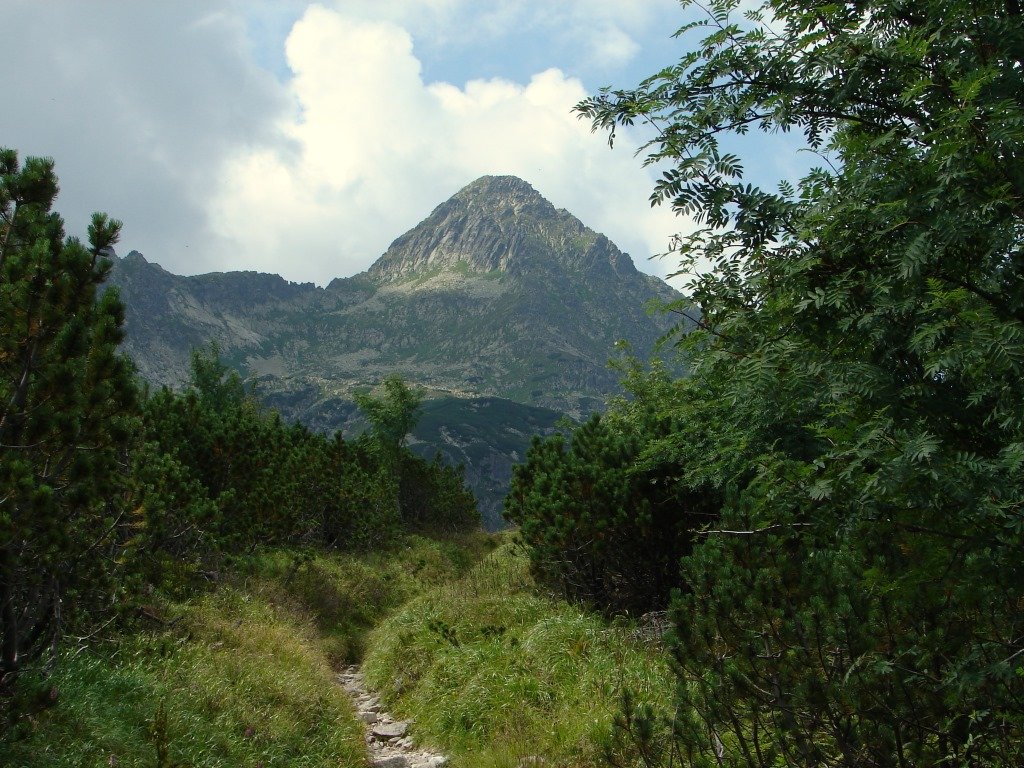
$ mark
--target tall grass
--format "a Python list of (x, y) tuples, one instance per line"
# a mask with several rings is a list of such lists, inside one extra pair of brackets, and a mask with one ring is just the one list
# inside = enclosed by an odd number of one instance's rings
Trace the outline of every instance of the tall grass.
[(657, 650), (634, 641), (630, 626), (609, 623), (590, 613), (538, 593), (529, 578), (526, 560), (508, 542), (458, 580), (435, 588), (416, 598), (372, 632), (364, 667), (370, 685), (383, 693), (393, 711), (415, 719), (418, 736), (451, 753), (457, 767), (510, 768), (543, 756), (549, 766), (593, 766), (610, 737), (612, 719), (619, 708), (621, 690), (628, 688), (648, 702), (663, 705), (671, 685), (666, 662)]
[(56, 691), (55, 705), (24, 715), (0, 745), (0, 763), (21, 768), (100, 766), (301, 766), (364, 766), (362, 731), (346, 698), (333, 682), (333, 673), (306, 618), (289, 607), (277, 605), (233, 588), (225, 588), (216, 594), (167, 612), (168, 620), (178, 622), (168, 631), (139, 633), (121, 640), (112, 652), (86, 651), (57, 658), (54, 675), (22, 681), (20, 696), (32, 697), (32, 688)]
[(294, 599), (306, 610), (318, 628), (325, 645), (325, 651), (334, 664), (355, 663), (362, 659), (366, 635), (371, 628), (417, 594), (461, 577), (497, 543), (494, 537), (478, 532), (443, 540), (411, 535), (385, 550), (355, 555), (324, 556), (285, 550), (273, 550), (254, 557), (245, 564), (245, 574), (275, 589), (278, 599)]
[(0, 765), (20, 768), (136, 766), (150, 768), (236, 766), (342, 768), (367, 764), (362, 725), (356, 720), (349, 699), (335, 681), (335, 669), (340, 662), (359, 660), (366, 633), (377, 621), (417, 593), (464, 574), (490, 544), (481, 536), (448, 543), (413, 537), (387, 552), (355, 556), (279, 551), (261, 553), (239, 564), (231, 580), (210, 594), (186, 602), (154, 602), (146, 611), (156, 617), (145, 630), (123, 633), (87, 650), (70, 649), (54, 660), (53, 673), (33, 672), (20, 679), (16, 700), (8, 703), (9, 723), (0, 723)]
[(238, 565), (233, 580), (201, 598), (150, 606), (163, 625), (131, 633), (89, 650), (64, 652), (50, 675), (35, 673), (20, 681), (14, 724), (0, 737), (0, 765), (22, 768), (101, 766), (178, 767), (291, 766), (306, 768), (366, 766), (362, 727), (333, 675), (339, 664), (362, 659), (371, 686), (382, 692), (392, 712), (417, 719), (416, 736), (450, 753), (456, 767), (504, 768), (525, 765), (524, 758), (543, 757), (548, 767), (594, 765), (608, 740), (621, 689), (628, 688), (657, 705), (671, 688), (665, 663), (658, 651), (634, 642), (630, 626), (610, 624), (585, 611), (538, 593), (530, 579), (526, 562), (508, 542), (488, 554), (494, 540), (475, 536), (453, 543), (412, 537), (388, 552), (345, 557), (281, 550), (259, 554)]

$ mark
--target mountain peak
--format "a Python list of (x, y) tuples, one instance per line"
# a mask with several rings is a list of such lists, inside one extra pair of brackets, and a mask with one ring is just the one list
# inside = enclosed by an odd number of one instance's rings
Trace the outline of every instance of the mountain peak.
[(591, 230), (567, 211), (557, 209), (527, 182), (514, 175), (482, 176), (467, 185), (438, 207), (420, 224), (393, 242), (387, 252), (370, 267), (370, 275), (383, 281), (394, 281), (436, 270), (455, 270), (481, 273), (498, 272), (513, 273), (559, 268), (577, 271), (592, 266), (634, 270), (631, 261), (603, 236)]
[(543, 200), (542, 196), (528, 182), (514, 175), (484, 175), (469, 183), (452, 197), (462, 199), (471, 199), (483, 196), (491, 198), (510, 197), (531, 197)]
[(556, 216), (557, 212), (553, 205), (527, 182), (518, 177), (509, 175), (480, 177), (464, 187), (447, 202), (462, 205), (468, 209), (503, 217), (513, 216), (552, 217)]

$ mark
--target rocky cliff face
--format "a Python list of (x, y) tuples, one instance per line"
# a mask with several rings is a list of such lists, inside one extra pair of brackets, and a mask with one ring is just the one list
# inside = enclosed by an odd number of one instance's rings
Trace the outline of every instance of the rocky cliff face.
[(487, 176), (477, 180), (435, 209), (429, 217), (412, 230), (395, 241), (389, 249), (369, 270), (370, 276), (381, 281), (401, 280), (410, 275), (435, 270), (456, 270), (468, 273), (485, 274), (498, 271), (521, 279), (532, 272), (560, 271), (625, 273), (631, 277), (638, 275), (631, 260), (604, 237), (589, 229), (565, 210), (558, 210), (525, 182), (513, 176)]
[[(560, 413), (580, 417), (599, 407), (617, 387), (617, 376), (606, 367), (616, 341), (624, 338), (639, 355), (648, 353), (668, 322), (644, 311), (651, 299), (672, 300), (679, 296), (661, 280), (641, 274), (615, 245), (564, 210), (557, 210), (522, 179), (503, 176), (480, 178), (437, 207), (428, 218), (400, 238), (363, 274), (333, 281), (327, 288), (289, 283), (279, 277), (248, 272), (179, 277), (133, 253), (117, 261), (110, 281), (120, 288), (127, 307), (127, 349), (149, 381), (177, 386), (186, 381), (190, 348), (216, 340), (229, 362), (259, 382), (259, 390), (285, 414), (325, 430), (352, 424), (351, 392), (395, 372), (428, 389), (453, 423), (425, 428), (419, 444), (423, 453), (437, 448), (454, 460), (464, 460), (491, 508), (504, 490), (505, 466), (524, 451), (530, 437), (517, 423), (548, 432)], [(479, 406), (483, 403), (507, 402), (507, 407)]]

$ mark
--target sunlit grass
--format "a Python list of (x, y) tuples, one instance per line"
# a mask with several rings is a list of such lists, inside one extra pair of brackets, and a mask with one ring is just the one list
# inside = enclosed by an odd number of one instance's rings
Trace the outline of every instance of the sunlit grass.
[(413, 536), (386, 552), (357, 555), (333, 555), (279, 551), (258, 554), (239, 564), (233, 577), (211, 593), (189, 601), (157, 603), (151, 609), (164, 624), (115, 638), (83, 651), (67, 651), (55, 661), (52, 674), (30, 673), (20, 681), (11, 727), (0, 731), (0, 765), (20, 768), (116, 766), (186, 766), (338, 768), (365, 766), (364, 732), (335, 676), (338, 663), (359, 659), (366, 633), (373, 625), (419, 592), (464, 574), (491, 544), (479, 536), (446, 543)]
[(1, 746), (4, 764), (14, 766), (160, 766), (157, 756), (166, 749), (166, 766), (362, 766), (365, 760), (361, 729), (344, 694), (334, 683), (334, 674), (306, 617), (287, 606), (275, 605), (257, 596), (226, 588), (191, 605), (170, 608), (166, 616), (178, 618), (172, 630), (136, 634), (120, 642), (113, 652), (100, 649), (58, 659), (53, 677), (24, 681), (22, 695), (30, 698), (32, 686), (58, 692), (55, 705), (23, 717)]
[(627, 625), (611, 625), (591, 613), (539, 594), (532, 586), (524, 559), (507, 543), (460, 579), (420, 595), (371, 633), (364, 669), (370, 682), (402, 716), (415, 717), (418, 736), (451, 753), (457, 765), (501, 768), (519, 765), (524, 758), (542, 755), (549, 765), (581, 766), (594, 764), (608, 739), (623, 687), (654, 704), (663, 702), (671, 687), (667, 666), (658, 651), (635, 642)]
[(598, 616), (537, 592), (524, 560), (508, 542), (490, 553), (495, 540), (479, 536), (447, 543), (412, 536), (388, 552), (332, 556), (283, 550), (258, 554), (239, 564), (234, 577), (206, 596), (152, 606), (164, 624), (59, 659), (51, 676), (27, 676), (20, 685), (17, 722), (0, 741), (0, 765), (24, 768), (96, 766), (238, 766), (363, 767), (366, 759), (361, 727), (334, 676), (339, 665), (363, 659), (370, 685), (381, 691), (394, 714), (416, 718), (415, 736), (451, 755), (455, 767), (512, 768), (530, 756), (543, 756), (548, 767), (596, 765), (624, 686), (651, 703), (663, 702), (672, 686), (661, 653), (634, 641), (629, 625), (609, 624)]

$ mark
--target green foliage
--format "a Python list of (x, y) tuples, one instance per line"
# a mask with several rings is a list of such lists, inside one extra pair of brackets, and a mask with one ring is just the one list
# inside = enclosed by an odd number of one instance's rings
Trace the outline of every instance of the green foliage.
[(499, 398), (462, 398), (447, 397), (425, 401), (422, 416), (413, 433), (414, 443), (409, 449), (427, 459), (426, 446), (440, 445), (442, 454), (449, 463), (466, 467), (467, 484), (474, 491), (485, 529), (494, 530), (505, 527), (502, 510), (509, 480), (504, 468), (526, 454), (533, 434), (551, 434), (564, 416), (556, 411), (526, 405)]
[[(133, 461), (133, 501), (142, 512), (142, 528), (137, 538), (138, 570), (147, 581), (171, 590), (192, 585), (201, 571), (218, 570), (225, 555), (244, 553), (258, 546), (281, 544), (365, 550), (385, 546), (406, 530), (461, 532), (479, 524), (475, 501), (464, 485), (461, 472), (438, 461), (429, 464), (411, 454), (392, 433), (385, 443), (381, 431), (346, 442), (338, 432), (332, 439), (283, 422), (275, 412), (265, 412), (245, 389), (239, 377), (220, 360), (216, 346), (194, 352), (191, 388), (181, 395), (164, 389), (143, 402), (143, 430)], [(375, 402), (384, 425), (411, 423), (415, 394), (395, 378), (385, 399)], [(192, 573), (182, 573), (182, 563), (192, 563)]]
[(147, 549), (182, 559), (244, 551), (258, 544), (316, 542), (342, 547), (372, 544), (381, 538), (374, 526), (388, 526), (388, 514), (397, 518), (393, 493), (380, 486), (389, 479), (366, 452), (337, 438), (331, 439), (283, 423), (275, 413), (262, 411), (255, 399), (246, 394), (237, 374), (228, 370), (214, 349), (194, 353), (192, 390), (180, 395), (165, 389), (144, 402), (144, 433), (135, 471), (147, 524), (145, 531)]
[(221, 359), (219, 346), (213, 341), (206, 349), (192, 349), (190, 371), (192, 388), (201, 402), (215, 411), (225, 411), (230, 408), (241, 406), (247, 399), (247, 392), (238, 372), (228, 367)]
[(464, 483), (462, 466), (453, 467), (444, 463), (438, 453), (430, 463), (407, 451), (400, 458), (399, 481), (399, 505), (404, 523), (411, 530), (432, 531), (438, 533), (452, 533), (469, 530), (479, 525), (480, 520), (476, 500)]
[(405, 536), (380, 549), (333, 555), (319, 554), (313, 551), (272, 550), (261, 552), (238, 563), (241, 572), (264, 580), (290, 600), (297, 601), (310, 616), (322, 637), (325, 650), (333, 664), (356, 663), (362, 659), (368, 633), (382, 620), (418, 594), (460, 577), (494, 546), (494, 541), (481, 532), (444, 540), (430, 539), (414, 535)]
[(505, 508), (506, 518), (519, 525), (521, 535), (528, 546), (534, 573), (544, 583), (556, 586), (564, 596), (613, 612), (641, 613), (666, 608), (672, 589), (681, 587), (678, 560), (693, 548), (693, 531), (716, 516), (720, 500), (710, 488), (688, 488), (679, 483), (677, 467), (670, 462), (653, 461), (643, 453), (646, 445), (666, 434), (678, 435), (676, 421), (666, 421), (655, 412), (656, 396), (673, 386), (664, 368), (657, 364), (648, 375), (633, 361), (625, 361), (626, 385), (633, 389), (633, 400), (621, 400), (603, 417), (596, 415), (572, 432), (569, 442), (560, 434), (546, 439), (536, 438), (523, 463), (513, 468), (513, 477)]
[(358, 661), (369, 629), (411, 597), (464, 575), (493, 545), (491, 538), (475, 535), (444, 542), (409, 536), (386, 551), (341, 554), (302, 550), (263, 550), (235, 562), (235, 568), (213, 592), (180, 602), (145, 604), (144, 626), (131, 634), (107, 638), (111, 642), (64, 652), (52, 672), (32, 670), (20, 677), (13, 699), (0, 699), (0, 715), (9, 718), (10, 729), (0, 729), (0, 763), (24, 768), (76, 766), (149, 766), (164, 758), (168, 765), (364, 766), (363, 730), (335, 676), (336, 664)]
[(382, 382), (383, 394), (378, 397), (359, 392), (355, 396), (356, 403), (370, 424), (372, 435), (386, 448), (396, 452), (403, 446), (408, 435), (416, 425), (422, 409), (423, 395), (422, 391), (410, 388), (399, 375), (391, 375)]
[(405, 448), (406, 439), (415, 427), (423, 411), (423, 391), (408, 386), (400, 376), (393, 375), (386, 378), (382, 384), (383, 394), (379, 397), (357, 393), (355, 397), (358, 406), (370, 424), (369, 440), (360, 444), (375, 455), (382, 470), (391, 472), (395, 490), (395, 502), (403, 525), (409, 530), (448, 532), (471, 529), (480, 523), (475, 497), (465, 486), (462, 467), (454, 468), (445, 465), (439, 454), (429, 464)]
[[(238, 765), (291, 766), (361, 766), (366, 761), (361, 724), (355, 719), (348, 697), (338, 685), (320, 639), (300, 605), (283, 601), (279, 592), (264, 585), (247, 591), (226, 587), (191, 604), (174, 605), (161, 612), (168, 626), (121, 638), (113, 652), (103, 647), (60, 655), (53, 674), (29, 673), (19, 684), (14, 727), (0, 735), (0, 762), (25, 768), (96, 766), (210, 766)], [(36, 692), (54, 692), (52, 701)]]
[[(692, 413), (693, 403), (707, 405), (705, 452), (694, 451), (672, 435), (653, 442), (646, 453), (677, 460), (684, 485), (712, 478), (724, 494), (723, 516), (684, 563), (686, 590), (675, 605), (679, 690), (674, 752), (691, 765), (1019, 765), (1024, 760), (1022, 655), (1024, 651), (1024, 565), (1020, 557), (1024, 428), (1024, 253), (1021, 249), (1024, 139), (1021, 60), (1024, 26), (1017, 2), (771, 2), (739, 21), (736, 1), (716, 0), (707, 17), (680, 30), (706, 32), (692, 53), (630, 91), (606, 92), (579, 105), (598, 129), (644, 121), (659, 127), (648, 161), (669, 165), (653, 196), (706, 225), (679, 243), (701, 327), (683, 342), (698, 393), (685, 404), (666, 402), (666, 412)], [(749, 128), (799, 131), (830, 165), (773, 194), (743, 183), (739, 160), (720, 149), (719, 137)]]
[(93, 216), (87, 245), (64, 235), (62, 218), (49, 210), (58, 191), (51, 159), (29, 158), (20, 168), (14, 151), (0, 149), (0, 630), (0, 674), (12, 674), (57, 639), (63, 627), (77, 623), (91, 608), (109, 601), (117, 538), (128, 517), (116, 502), (120, 487), (119, 463), (130, 434), (134, 393), (130, 363), (115, 350), (122, 336), (123, 309), (114, 291), (99, 292), (111, 264), (104, 254), (117, 240), (121, 224), (99, 213)]

